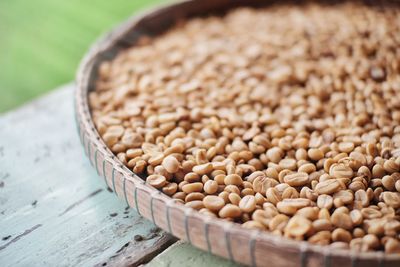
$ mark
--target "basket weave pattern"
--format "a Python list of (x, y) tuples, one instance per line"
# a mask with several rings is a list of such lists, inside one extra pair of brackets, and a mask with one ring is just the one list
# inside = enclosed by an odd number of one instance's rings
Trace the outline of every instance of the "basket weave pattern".
[[(96, 43), (89, 52), (82, 62), (77, 78), (77, 88), (75, 96), (76, 121), (80, 138), (86, 154), (99, 175), (103, 177), (106, 185), (112, 189), (118, 197), (126, 201), (127, 205), (136, 209), (139, 214), (150, 220), (159, 227), (177, 237), (186, 241), (199, 248), (240, 263), (253, 266), (279, 266), (283, 267), (300, 266), (400, 266), (400, 255), (387, 255), (381, 252), (356, 253), (349, 251), (339, 251), (331, 250), (327, 247), (316, 246), (308, 243), (291, 240), (260, 231), (245, 229), (237, 224), (219, 219), (209, 218), (163, 194), (159, 191), (145, 184), (144, 180), (135, 174), (121, 163), (105, 145), (94, 126), (88, 106), (88, 93), (93, 87), (93, 82), (96, 77), (95, 72), (99, 62), (114, 55), (119, 50), (133, 43), (135, 39), (144, 31), (153, 31), (168, 20), (200, 14), (218, 8), (226, 8), (233, 3), (228, 0), (218, 1), (187, 1), (163, 7), (133, 18)], [(241, 1), (235, 1), (237, 5)]]

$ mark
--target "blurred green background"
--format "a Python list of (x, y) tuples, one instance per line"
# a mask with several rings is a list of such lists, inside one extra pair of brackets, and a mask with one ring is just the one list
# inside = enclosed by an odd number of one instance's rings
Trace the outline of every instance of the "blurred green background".
[(119, 22), (125, 19), (135, 12), (164, 1), (157, 0), (14, 0), (0, 0), (0, 113), (11, 109), (64, 83), (72, 81), (75, 77), (75, 72), (80, 61), (92, 42), (102, 33), (110, 29)]

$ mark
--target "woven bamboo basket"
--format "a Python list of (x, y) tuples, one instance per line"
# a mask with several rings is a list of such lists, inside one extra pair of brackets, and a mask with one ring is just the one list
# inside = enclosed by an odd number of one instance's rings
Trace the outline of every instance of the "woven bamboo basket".
[(176, 202), (159, 191), (145, 184), (144, 180), (135, 174), (121, 163), (105, 145), (94, 126), (88, 104), (88, 92), (94, 88), (97, 67), (101, 61), (111, 59), (121, 50), (134, 44), (138, 37), (144, 34), (149, 35), (156, 35), (170, 27), (177, 20), (194, 16), (199, 16), (214, 12), (222, 12), (235, 6), (244, 5), (265, 5), (269, 2), (243, 0), (201, 0), (197, 1), (186, 1), (163, 6), (132, 18), (95, 43), (82, 62), (77, 75), (77, 88), (75, 97), (76, 113), (76, 119), (80, 138), (86, 153), (99, 175), (103, 177), (106, 184), (110, 188), (131, 207), (135, 208), (139, 214), (150, 220), (164, 230), (181, 239), (185, 240), (196, 247), (239, 263), (254, 266), (275, 266), (280, 267), (303, 266), (365, 266), (400, 266), (400, 255), (392, 255), (376, 252), (358, 253), (346, 250), (333, 250), (326, 246), (317, 246), (304, 242), (291, 240), (260, 231), (245, 229), (237, 224), (219, 219), (209, 218), (188, 207)]

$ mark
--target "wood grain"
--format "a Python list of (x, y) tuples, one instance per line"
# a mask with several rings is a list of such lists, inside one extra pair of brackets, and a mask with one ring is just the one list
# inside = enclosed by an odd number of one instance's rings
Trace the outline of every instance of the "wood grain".
[(164, 251), (147, 264), (146, 267), (158, 267), (163, 266), (184, 267), (188, 266), (193, 267), (214, 266), (223, 267), (239, 267), (243, 265), (241, 265), (217, 256), (211, 255), (211, 254), (196, 248), (192, 246), (185, 242), (178, 241)]
[(69, 85), (54, 92), (17, 110), (0, 117), (0, 266), (89, 266), (106, 264), (115, 265), (136, 265), (147, 261), (176, 240), (139, 215), (134, 210), (126, 208), (126, 204), (109, 191), (84, 156), (74, 124), (73, 99), (73, 86)]
[[(163, 233), (156, 241), (149, 246), (143, 246), (139, 248), (136, 246), (132, 246), (130, 242), (124, 245), (124, 247), (114, 256), (109, 258), (109, 260), (104, 262), (108, 264), (105, 266), (129, 266), (133, 267), (148, 263), (154, 258), (170, 246), (176, 242), (176, 239), (172, 238), (169, 234)], [(148, 238), (153, 238), (151, 234), (150, 236), (144, 237), (143, 241)], [(100, 264), (98, 266), (104, 265), (105, 263)]]

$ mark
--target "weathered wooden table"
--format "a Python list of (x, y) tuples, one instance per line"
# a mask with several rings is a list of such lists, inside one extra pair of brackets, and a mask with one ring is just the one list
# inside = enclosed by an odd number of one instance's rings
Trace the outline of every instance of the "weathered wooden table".
[(146, 263), (150, 266), (233, 266), (233, 263), (194, 248), (190, 245), (177, 240), (137, 214), (134, 210), (129, 209), (106, 188), (103, 180), (98, 178), (96, 173), (85, 156), (78, 137), (74, 119), (73, 100), (73, 85), (67, 85), (23, 107), (0, 116), (0, 266), (135, 266)]

